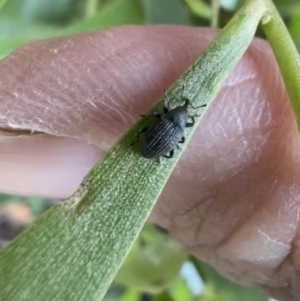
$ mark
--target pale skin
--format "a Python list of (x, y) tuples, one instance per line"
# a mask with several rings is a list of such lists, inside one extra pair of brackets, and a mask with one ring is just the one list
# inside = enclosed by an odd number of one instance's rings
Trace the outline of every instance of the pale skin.
[[(256, 40), (227, 80), (218, 96), (208, 109), (197, 130), (171, 177), (151, 216), (152, 221), (167, 229), (188, 251), (209, 262), (223, 274), (243, 284), (263, 287), (275, 297), (285, 301), (300, 301), (300, 229), (299, 225), (300, 209), (300, 146), (299, 135), (288, 97), (274, 58), (267, 42)], [(163, 93), (206, 47), (217, 32), (211, 30), (169, 26), (147, 27), (133, 26), (34, 43), (19, 50), (0, 62), (0, 128), (5, 130), (24, 131), (22, 137), (6, 136), (1, 137), (0, 152), (0, 192), (63, 198), (73, 193), (84, 176), (93, 165), (155, 100)], [(29, 135), (30, 131), (44, 134)]]

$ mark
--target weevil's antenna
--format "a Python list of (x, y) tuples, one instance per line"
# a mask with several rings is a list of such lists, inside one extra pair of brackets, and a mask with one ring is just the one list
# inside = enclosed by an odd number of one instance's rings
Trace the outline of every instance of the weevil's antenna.
[(184, 81), (181, 81), (182, 88), (182, 92), (181, 99), (185, 98), (184, 97), (184, 92), (186, 85)]
[(207, 105), (208, 104), (203, 104), (197, 107), (195, 107), (190, 103), (188, 104), (194, 109), (203, 108), (201, 107), (206, 107)]
[(188, 98), (184, 97), (183, 100), (185, 101), (183, 106), (186, 108), (188, 107), (189, 104), (190, 106), (190, 100)]
[(184, 81), (181, 81), (182, 88), (182, 92), (181, 99), (184, 100), (184, 104), (183, 106), (187, 108), (187, 107), (190, 103), (190, 100), (186, 97), (184, 96), (184, 92), (186, 85)]

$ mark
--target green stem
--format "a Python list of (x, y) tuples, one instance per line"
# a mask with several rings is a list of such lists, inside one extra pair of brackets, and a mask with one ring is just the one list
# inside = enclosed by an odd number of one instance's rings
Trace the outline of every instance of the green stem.
[(94, 17), (95, 13), (97, 12), (98, 0), (86, 0), (85, 7), (85, 18), (90, 18)]
[(290, 98), (290, 100), (296, 116), (298, 127), (300, 130), (300, 60), (299, 55), (290, 35), (286, 27), (271, 0), (264, 0), (268, 12), (267, 13), (262, 20), (262, 27), (272, 48), (274, 54), (278, 63), (285, 84)]
[(218, 27), (219, 23), (219, 16), (220, 4), (220, 0), (211, 0), (212, 13), (211, 18), (211, 27), (216, 28)]

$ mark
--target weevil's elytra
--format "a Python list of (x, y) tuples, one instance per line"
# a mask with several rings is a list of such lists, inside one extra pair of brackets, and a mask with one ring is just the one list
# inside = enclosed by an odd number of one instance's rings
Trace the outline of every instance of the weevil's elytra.
[[(154, 113), (147, 115), (141, 115), (144, 117), (152, 116), (156, 118), (149, 126), (141, 129), (137, 135), (137, 141), (140, 134), (143, 134), (139, 147), (139, 153), (145, 158), (157, 158), (161, 157), (172, 158), (174, 153), (174, 149), (178, 146), (179, 143), (184, 143), (185, 139), (184, 134), (184, 128), (193, 126), (195, 121), (194, 118), (200, 116), (188, 116), (188, 106), (191, 105), (189, 99), (182, 97), (184, 104), (171, 109), (169, 107), (167, 103), (167, 96), (163, 102), (163, 108), (164, 114)], [(196, 108), (198, 108), (207, 106), (205, 104)], [(187, 121), (190, 117), (190, 122)]]

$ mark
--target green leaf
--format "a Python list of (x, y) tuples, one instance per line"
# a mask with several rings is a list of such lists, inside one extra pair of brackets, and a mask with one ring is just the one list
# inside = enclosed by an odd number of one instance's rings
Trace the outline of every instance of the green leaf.
[(2, 8), (0, 12), (0, 16), (11, 17), (15, 17), (13, 18), (19, 17), (21, 16), (22, 8), (24, 3), (22, 2), (24, 1), (14, 0), (8, 0), (2, 2)]
[(33, 23), (38, 21), (56, 23), (59, 25), (66, 24), (73, 20), (83, 16), (85, 12), (85, 7), (87, 0), (42, 0), (44, 1), (36, 0), (9, 0), (3, 8), (0, 15), (2, 17), (18, 19), (20, 21), (29, 21)]
[(60, 34), (63, 35), (85, 31), (96, 30), (107, 28), (115, 26), (119, 26), (129, 24), (140, 24), (144, 23), (144, 13), (143, 8), (139, 0), (117, 0), (105, 6), (100, 12), (90, 19), (76, 23), (68, 28), (64, 29)]
[[(51, 301), (55, 300), (74, 301), (100, 301), (103, 297), (142, 228), (182, 152), (176, 152), (173, 159), (163, 160), (159, 165), (156, 160), (145, 159), (129, 146), (135, 137), (137, 130), (148, 121), (139, 119), (135, 126), (101, 159), (86, 177), (75, 194), (61, 204), (53, 207), (36, 221), (0, 253), (0, 300), (11, 301)], [(182, 92), (181, 79), (186, 83), (185, 94), (195, 106), (205, 103), (209, 104), (216, 96), (222, 84), (250, 44), (260, 20), (265, 11), (264, 0), (249, 1), (233, 18), (197, 60), (168, 91), (171, 105), (175, 105)], [(187, 143), (200, 120), (199, 118), (194, 128), (187, 128), (186, 133)], [(158, 110), (162, 104), (159, 102), (154, 105), (153, 110)], [(198, 114), (204, 109), (198, 109)]]
[(131, 289), (127, 289), (126, 291), (121, 298), (121, 300), (119, 301), (140, 301), (139, 294), (137, 291)]
[(13, 196), (12, 195), (0, 194), (0, 205), (7, 202), (12, 199), (13, 199)]
[(29, 40), (38, 36), (42, 36), (40, 37), (51, 35), (57, 28), (53, 26), (45, 25), (24, 20), (5, 17), (1, 16), (0, 19), (0, 26), (1, 30), (0, 33), (0, 37), (1, 45), (7, 41), (11, 41), (20, 39)]
[(1, 43), (0, 52), (0, 59), (6, 56), (10, 51), (23, 44), (35, 39), (44, 38), (51, 35), (56, 30), (56, 27), (34, 22), (29, 21), (22, 18), (22, 10), (24, 5), (24, 1), (9, 0), (5, 4), (0, 12), (0, 45)]
[(160, 294), (155, 296), (154, 296), (153, 300), (156, 301), (174, 301), (174, 300), (170, 294), (165, 291)]
[(290, 25), (288, 29), (299, 51), (300, 47), (300, 9), (297, 10), (295, 10), (291, 19)]
[(98, 13), (92, 18), (75, 23), (63, 29), (54, 29), (43, 27), (34, 23), (29, 23), (22, 29), (28, 31), (28, 35), (19, 35), (12, 38), (11, 37), (0, 40), (1, 45), (0, 50), (0, 60), (6, 56), (12, 51), (18, 47), (31, 41), (58, 36), (62, 36), (85, 31), (98, 30), (106, 28), (128, 24), (142, 24), (144, 19), (143, 10), (141, 4), (136, 0), (118, 0), (109, 3)]
[(185, 0), (186, 3), (194, 14), (198, 16), (203, 18), (210, 19), (212, 14), (212, 11), (209, 5), (207, 5), (204, 1), (200, 0)]
[(192, 23), (191, 15), (187, 7), (183, 4), (181, 0), (143, 0), (142, 2), (144, 6), (146, 14), (146, 23), (153, 24), (174, 24), (191, 25)]
[(289, 15), (294, 13), (294, 11), (300, 8), (300, 2), (297, 0), (273, 0), (274, 3), (279, 11), (283, 14), (287, 14)]
[(0, 0), (0, 9), (2, 9), (7, 0)]
[(178, 301), (187, 300), (193, 300), (193, 297), (191, 292), (188, 288), (186, 284), (183, 279), (178, 277), (175, 281), (173, 281), (169, 287), (169, 291), (171, 292), (174, 299), (174, 300)]
[(139, 250), (134, 252), (134, 256), (130, 256), (130, 259), (125, 262), (116, 277), (115, 281), (122, 284), (136, 289), (143, 292), (156, 293), (161, 292), (170, 282), (176, 278), (182, 265), (186, 258), (186, 253), (173, 241), (168, 239), (168, 240), (155, 243), (147, 243), (139, 248)]
[(45, 211), (49, 205), (47, 204), (47, 200), (42, 198), (34, 197), (30, 197), (26, 199), (26, 200), (29, 205), (31, 209), (32, 214), (35, 218), (36, 217)]
[(86, 0), (32, 0), (23, 0), (22, 14), (26, 19), (34, 21), (38, 20), (46, 22), (50, 22), (60, 24), (65, 24), (84, 15), (84, 8)]

